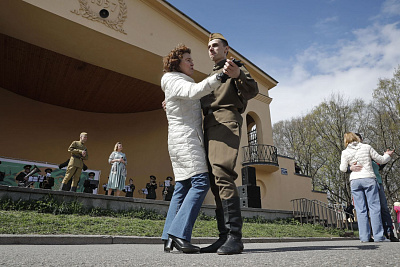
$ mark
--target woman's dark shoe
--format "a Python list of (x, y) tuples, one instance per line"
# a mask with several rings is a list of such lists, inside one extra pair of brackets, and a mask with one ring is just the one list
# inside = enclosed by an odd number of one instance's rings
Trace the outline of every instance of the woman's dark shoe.
[(200, 252), (200, 248), (196, 246), (194, 246), (189, 242), (183, 239), (173, 236), (169, 235), (169, 238), (172, 239), (173, 243), (173, 247), (174, 245), (176, 249), (183, 252), (184, 253), (198, 253)]
[(167, 252), (168, 253), (173, 250), (174, 245), (173, 241), (169, 236), (168, 240), (164, 240), (164, 252)]

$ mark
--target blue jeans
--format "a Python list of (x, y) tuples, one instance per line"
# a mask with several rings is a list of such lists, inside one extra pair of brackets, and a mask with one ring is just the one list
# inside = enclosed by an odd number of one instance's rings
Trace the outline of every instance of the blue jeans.
[(384, 240), (382, 223), (381, 214), (381, 205), (379, 199), (378, 186), (377, 182), (375, 178), (363, 178), (351, 180), (351, 192), (353, 196), (357, 217), (359, 232), (359, 237), (361, 241), (368, 242), (371, 235), (368, 217), (368, 208), (369, 212), (372, 229), (373, 234), (375, 242), (380, 242)]
[(175, 189), (170, 204), (166, 219), (162, 236), (162, 240), (168, 240), (168, 234), (185, 240), (190, 242), (191, 240), (192, 230), (202, 204), (210, 186), (208, 173), (203, 173), (201, 174), (197, 174), (186, 180), (176, 182)]
[(378, 193), (379, 191), (379, 196), (381, 207), (381, 212), (382, 222), (384, 230), (384, 233), (387, 233), (388, 235), (393, 234), (393, 230), (392, 227), (393, 227), (391, 215), (388, 206), (387, 201), (384, 190), (383, 184), (379, 184), (379, 188)]

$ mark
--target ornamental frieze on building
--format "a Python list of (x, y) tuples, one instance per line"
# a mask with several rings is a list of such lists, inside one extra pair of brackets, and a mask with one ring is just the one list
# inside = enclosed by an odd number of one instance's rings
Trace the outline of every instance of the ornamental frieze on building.
[(126, 34), (123, 28), (123, 24), (127, 17), (127, 6), (124, 0), (78, 0), (80, 6), (79, 10), (71, 10), (71, 12), (75, 14), (83, 17), (90, 20), (102, 23), (108, 27), (113, 29), (124, 34)]

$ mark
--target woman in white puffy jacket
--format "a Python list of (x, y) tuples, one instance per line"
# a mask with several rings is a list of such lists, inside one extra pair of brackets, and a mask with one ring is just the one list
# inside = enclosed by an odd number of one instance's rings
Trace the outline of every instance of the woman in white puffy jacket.
[(342, 151), (340, 169), (343, 172), (347, 172), (349, 165), (358, 165), (363, 167), (360, 172), (352, 172), (350, 175), (351, 192), (354, 200), (354, 205), (356, 210), (359, 232), (359, 237), (361, 242), (369, 242), (371, 235), (368, 217), (368, 209), (372, 228), (375, 243), (385, 241), (385, 237), (383, 235), (383, 229), (381, 217), (381, 208), (378, 190), (378, 184), (372, 166), (372, 159), (379, 164), (384, 164), (388, 162), (393, 151), (386, 151), (383, 156), (379, 155), (370, 145), (361, 143), (359, 138), (356, 134), (349, 132), (344, 134), (344, 142), (346, 149)]
[(161, 81), (161, 87), (165, 94), (165, 105), (168, 122), (168, 148), (176, 182), (175, 189), (170, 204), (162, 236), (165, 252), (171, 251), (174, 247), (185, 253), (198, 253), (200, 248), (190, 243), (193, 226), (209, 188), (209, 179), (203, 137), (200, 98), (210, 93), (222, 84), (216, 74), (196, 84), (191, 77), (194, 71), (191, 50), (183, 45), (179, 45), (163, 59), (165, 73)]

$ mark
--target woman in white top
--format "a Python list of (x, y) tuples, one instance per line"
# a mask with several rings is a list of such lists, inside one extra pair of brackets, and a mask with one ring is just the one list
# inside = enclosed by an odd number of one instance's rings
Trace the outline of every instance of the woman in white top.
[(209, 179), (203, 137), (200, 98), (210, 93), (221, 85), (217, 75), (210, 76), (197, 84), (191, 77), (194, 71), (194, 66), (190, 49), (184, 45), (179, 45), (163, 59), (165, 73), (161, 81), (161, 87), (165, 94), (165, 104), (168, 123), (168, 148), (176, 183), (167, 216), (162, 237), (164, 241), (164, 251), (169, 252), (174, 247), (185, 253), (197, 253), (200, 249), (190, 243), (193, 226), (197, 217), (204, 199), (209, 189)]
[(354, 200), (354, 205), (356, 210), (359, 232), (359, 237), (361, 242), (368, 242), (371, 236), (368, 218), (368, 209), (372, 228), (375, 243), (385, 241), (383, 234), (383, 229), (381, 217), (381, 208), (378, 191), (378, 184), (372, 166), (372, 159), (379, 164), (384, 164), (388, 162), (393, 151), (386, 151), (383, 156), (379, 155), (370, 145), (361, 143), (359, 138), (356, 134), (349, 132), (344, 134), (344, 142), (346, 149), (342, 151), (340, 169), (343, 172), (347, 172), (348, 166), (355, 164), (363, 166), (360, 172), (352, 172), (350, 175), (351, 192)]

